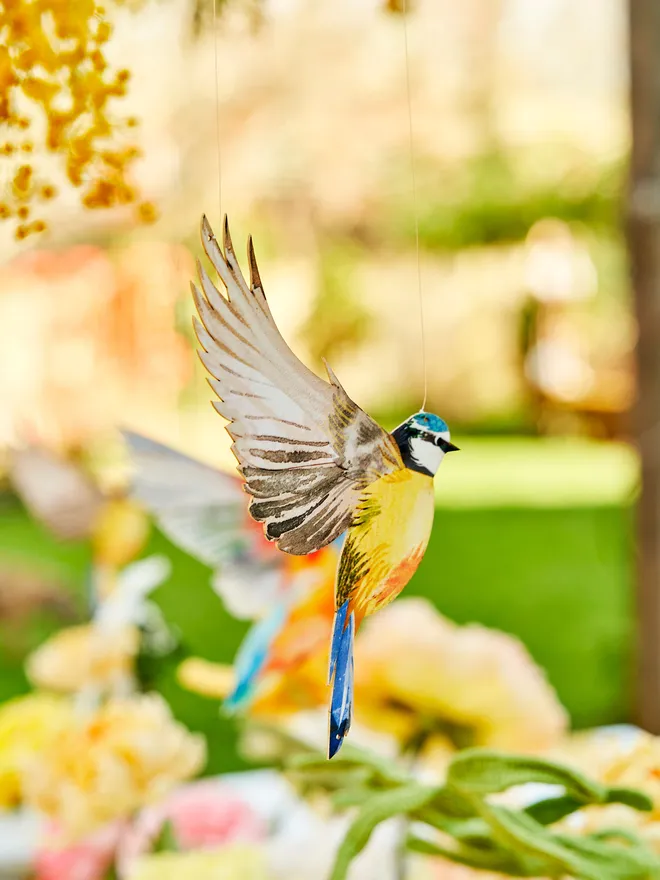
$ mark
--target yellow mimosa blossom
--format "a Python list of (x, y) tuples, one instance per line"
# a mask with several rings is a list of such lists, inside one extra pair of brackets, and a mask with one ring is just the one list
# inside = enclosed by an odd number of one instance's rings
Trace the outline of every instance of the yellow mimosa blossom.
[(106, 633), (91, 623), (66, 628), (56, 633), (32, 653), (26, 663), (26, 671), (32, 683), (39, 688), (65, 693), (74, 693), (86, 687), (96, 687), (102, 690), (109, 689), (132, 676), (134, 661), (139, 649), (139, 634), (136, 627), (126, 626), (120, 630)]
[[(132, 128), (136, 121), (134, 117), (124, 120), (115, 117), (110, 108), (111, 100), (125, 95), (131, 72), (125, 69), (111, 72), (105, 53), (114, 29), (106, 17), (107, 5), (121, 5), (121, 0), (112, 0), (102, 4), (94, 0), (67, 2), (60, 0), (31, 0), (27, 2), (0, 0), (0, 18), (3, 28), (0, 38), (0, 123), (8, 130), (9, 138), (0, 151), (11, 164), (11, 196), (1, 205), (0, 218), (17, 218), (15, 234), (18, 239), (46, 229), (41, 219), (29, 219), (32, 205), (55, 195), (54, 187), (41, 180), (32, 164), (15, 164), (14, 155), (41, 149), (61, 157), (70, 185), (82, 189), (81, 201), (86, 207), (95, 208), (138, 202), (138, 195), (129, 181), (129, 172), (140, 152), (131, 144), (107, 144), (124, 128)], [(34, 119), (42, 116), (47, 120), (42, 145), (28, 137)], [(138, 204), (137, 217), (143, 222), (152, 222), (156, 216), (153, 204)]]
[(70, 841), (81, 838), (113, 820), (128, 816), (146, 805), (160, 800), (178, 784), (194, 776), (202, 769), (205, 759), (205, 742), (201, 736), (192, 734), (174, 719), (166, 702), (158, 695), (152, 694), (104, 703), (97, 711), (79, 716), (37, 756), (27, 764), (24, 779), (25, 800), (31, 806), (56, 821), (64, 837)]
[(35, 693), (7, 701), (0, 708), (0, 810), (13, 808), (21, 803), (23, 799), (22, 775), (25, 764), (43, 749), (47, 742), (70, 723), (72, 718), (72, 708), (66, 700), (49, 695)]
[(263, 853), (253, 846), (237, 845), (229, 845), (218, 850), (199, 852), (164, 852), (145, 856), (137, 860), (135, 867), (131, 870), (126, 880), (182, 880), (187, 877), (193, 880), (257, 880), (265, 880), (268, 876)]

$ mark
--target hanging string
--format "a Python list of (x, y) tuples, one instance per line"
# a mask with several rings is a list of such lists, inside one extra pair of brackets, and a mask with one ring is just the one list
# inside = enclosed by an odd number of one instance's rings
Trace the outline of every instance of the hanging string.
[(223, 225), (222, 204), (222, 169), (221, 154), (220, 131), (220, 114), (219, 81), (218, 50), (217, 43), (217, 0), (213, 0), (213, 32), (215, 69), (214, 67), (215, 90), (216, 128), (217, 156), (218, 194), (218, 198), (219, 220), (218, 229), (221, 230)]
[(420, 411), (424, 411), (426, 406), (428, 385), (425, 336), (425, 326), (422, 287), (422, 280), (419, 235), (419, 223), (414, 142), (412, 105), (410, 75), (407, 17), (407, 0), (403, 0), (403, 7), (402, 11), (404, 38), (406, 82), (409, 131), (409, 143), (415, 234), (418, 289), (419, 315), (420, 322), (423, 378), (424, 395)]

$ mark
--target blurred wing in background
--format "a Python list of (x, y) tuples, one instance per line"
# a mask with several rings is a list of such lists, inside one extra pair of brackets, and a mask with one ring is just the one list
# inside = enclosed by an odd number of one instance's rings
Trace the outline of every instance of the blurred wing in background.
[(200, 358), (213, 377), (211, 384), (220, 399), (213, 406), (231, 423), (226, 427), (250, 496), (250, 515), (264, 524), (266, 537), (287, 553), (303, 556), (332, 542), (350, 526), (362, 488), (380, 476), (404, 467), (394, 440), (350, 399), (328, 366), (329, 383), (319, 378), (298, 359), (281, 336), (267, 304), (250, 238), (248, 249), (251, 285), (246, 284), (236, 258), (225, 217), (223, 253), (205, 217), (202, 222), (202, 246), (227, 290), (227, 296), (221, 295), (200, 263), (198, 269), (203, 293), (193, 284), (193, 296), (201, 322), (195, 318), (196, 333), (202, 348)]
[(15, 490), (32, 516), (44, 525), (60, 540), (80, 540), (90, 537), (96, 519), (104, 502), (103, 494), (79, 465), (56, 456), (37, 445), (11, 451), (9, 463), (9, 476)]
[(224, 474), (169, 447), (141, 435), (126, 431), (123, 436), (128, 445), (134, 470), (130, 493), (155, 516), (162, 531), (177, 545), (209, 566), (214, 567), (225, 561), (233, 552), (244, 544), (245, 497), (238, 479), (228, 474)]
[(243, 618), (259, 617), (268, 612), (284, 588), (284, 558), (273, 545), (267, 543), (248, 516), (245, 495), (239, 478), (221, 472), (153, 440), (132, 432), (123, 432), (134, 468), (131, 493), (152, 514), (163, 533), (176, 545), (215, 570), (211, 583), (233, 615)]

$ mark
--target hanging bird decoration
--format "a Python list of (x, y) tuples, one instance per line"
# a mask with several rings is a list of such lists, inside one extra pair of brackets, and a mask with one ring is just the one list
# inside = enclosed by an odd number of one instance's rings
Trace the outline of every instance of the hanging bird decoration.
[(409, 581), (421, 561), (430, 536), (434, 510), (433, 478), (446, 452), (455, 451), (447, 424), (436, 415), (420, 410), (389, 434), (352, 401), (327, 363), (328, 382), (316, 376), (295, 356), (280, 334), (267, 303), (250, 237), (248, 244), (250, 284), (246, 283), (234, 251), (225, 216), (222, 248), (204, 216), (201, 229), (203, 247), (227, 292), (221, 295), (201, 263), (197, 263), (201, 289), (191, 284), (199, 319), (193, 318), (201, 359), (211, 376), (210, 383), (219, 398), (212, 405), (229, 422), (226, 426), (250, 502), (249, 514), (264, 526), (266, 538), (287, 554), (305, 555), (318, 550), (345, 534), (335, 585), (335, 614), (330, 651), (329, 678), (332, 689), (329, 716), (329, 758), (335, 756), (351, 726), (353, 694), (353, 647), (355, 631), (365, 617), (392, 601)]

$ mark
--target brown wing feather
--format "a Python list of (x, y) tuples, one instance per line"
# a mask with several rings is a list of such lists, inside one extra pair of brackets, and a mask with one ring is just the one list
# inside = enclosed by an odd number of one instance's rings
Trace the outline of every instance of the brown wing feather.
[(349, 527), (361, 489), (381, 475), (403, 467), (395, 441), (351, 400), (328, 365), (329, 382), (322, 380), (301, 363), (285, 342), (275, 324), (266, 299), (251, 238), (248, 243), (249, 287), (240, 270), (225, 218), (222, 250), (205, 218), (202, 222), (202, 243), (227, 292), (220, 294), (201, 264), (198, 268), (201, 288), (191, 285), (199, 319), (193, 322), (201, 348), (200, 357), (213, 378), (209, 381), (220, 399), (213, 404), (219, 413), (229, 421), (227, 427), (247, 492), (253, 496), (249, 513), (264, 524), (266, 536), (286, 552), (302, 556), (330, 543)]

